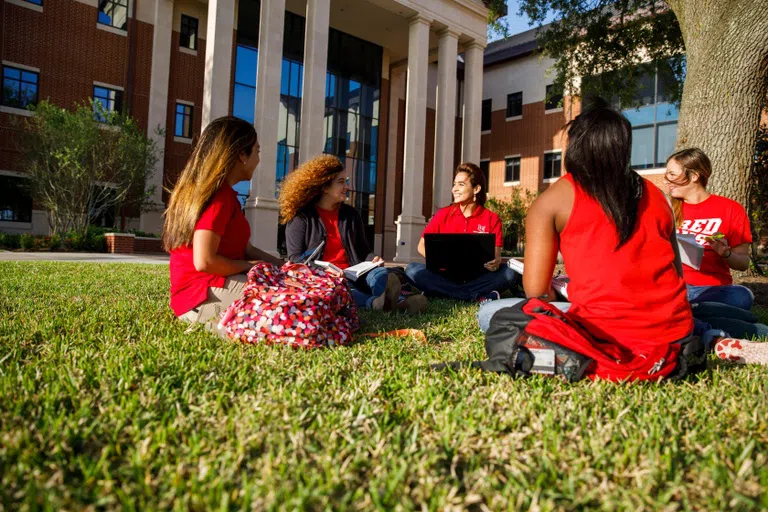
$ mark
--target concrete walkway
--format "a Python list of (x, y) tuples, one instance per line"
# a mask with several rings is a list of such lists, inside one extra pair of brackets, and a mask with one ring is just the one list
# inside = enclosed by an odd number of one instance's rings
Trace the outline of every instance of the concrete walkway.
[(122, 254), (96, 253), (74, 252), (22, 252), (0, 251), (0, 261), (49, 261), (72, 262), (103, 263), (132, 263), (155, 264), (168, 264), (169, 260), (169, 255), (165, 254), (140, 254), (136, 255)]

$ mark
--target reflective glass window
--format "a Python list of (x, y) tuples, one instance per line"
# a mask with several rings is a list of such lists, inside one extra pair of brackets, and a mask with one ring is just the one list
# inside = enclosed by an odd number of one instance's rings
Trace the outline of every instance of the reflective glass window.
[(12, 176), (0, 175), (0, 221), (11, 222), (20, 222), (29, 223), (32, 219), (32, 198), (29, 189), (29, 181), (27, 178)]
[(128, 16), (128, 0), (99, 0), (98, 5), (98, 23), (109, 26), (121, 29), (126, 29)]
[(198, 19), (193, 17), (183, 14), (181, 15), (180, 38), (180, 46), (188, 49), (197, 50), (198, 28)]
[(105, 113), (116, 113), (122, 110), (123, 91), (100, 86), (94, 86), (93, 98), (94, 102), (94, 115), (95, 119), (101, 122), (106, 122)]
[(2, 105), (23, 109), (36, 104), (38, 100), (38, 81), (39, 77), (38, 73), (17, 68), (10, 66), (3, 66)]
[(193, 105), (177, 103), (176, 105), (175, 120), (175, 137), (192, 138)]

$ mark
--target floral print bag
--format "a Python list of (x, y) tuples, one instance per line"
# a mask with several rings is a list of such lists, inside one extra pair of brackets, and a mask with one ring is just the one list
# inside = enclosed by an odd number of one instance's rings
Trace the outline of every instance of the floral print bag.
[(260, 262), (253, 266), (248, 274), (248, 281), (244, 288), (242, 297), (230, 305), (219, 323), (219, 330), (232, 339), (247, 343), (283, 344), (297, 347), (310, 348), (330, 347), (349, 344), (352, 340), (352, 333), (359, 327), (355, 303), (345, 279), (319, 269), (314, 269), (302, 264), (287, 263), (280, 268), (271, 264)]

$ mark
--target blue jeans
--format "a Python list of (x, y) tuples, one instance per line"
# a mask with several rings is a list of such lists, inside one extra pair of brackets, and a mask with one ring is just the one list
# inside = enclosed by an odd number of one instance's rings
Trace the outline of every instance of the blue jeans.
[[(504, 308), (513, 306), (525, 300), (524, 298), (509, 298), (488, 302), (482, 305), (481, 305), (476, 315), (480, 329), (484, 333), (489, 329), (491, 319), (497, 311)], [(567, 312), (572, 304), (568, 302), (552, 302), (551, 304), (563, 312)]]
[(711, 349), (712, 341), (715, 337), (724, 337), (747, 338), (768, 336), (768, 326), (757, 322), (757, 317), (752, 313), (740, 308), (721, 303), (711, 302), (701, 302), (692, 304), (694, 319), (694, 334), (698, 335), (707, 348)]
[(504, 265), (494, 272), (487, 272), (472, 281), (462, 284), (456, 283), (438, 274), (429, 271), (423, 263), (412, 263), (407, 266), (405, 272), (412, 284), (429, 296), (443, 297), (466, 301), (472, 301), (492, 291), (501, 292), (513, 286), (519, 280), (519, 275), (508, 267)]
[(372, 304), (374, 299), (384, 293), (386, 286), (389, 270), (382, 266), (373, 269), (367, 273), (355, 282), (348, 280), (352, 294), (356, 304), (359, 308), (372, 309)]
[(726, 304), (733, 307), (749, 311), (752, 307), (754, 300), (754, 296), (750, 289), (740, 285), (700, 286), (686, 285), (687, 290), (688, 299), (691, 304), (703, 302), (719, 303)]

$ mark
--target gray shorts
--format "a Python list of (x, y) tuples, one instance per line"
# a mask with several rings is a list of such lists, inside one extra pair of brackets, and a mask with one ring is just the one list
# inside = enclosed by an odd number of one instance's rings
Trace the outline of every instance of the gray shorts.
[(194, 324), (204, 324), (206, 329), (212, 332), (218, 332), (217, 325), (222, 313), (236, 300), (241, 298), (244, 287), (247, 282), (247, 274), (234, 274), (226, 278), (223, 288), (209, 287), (207, 299), (201, 304), (179, 317), (179, 319), (187, 323)]

